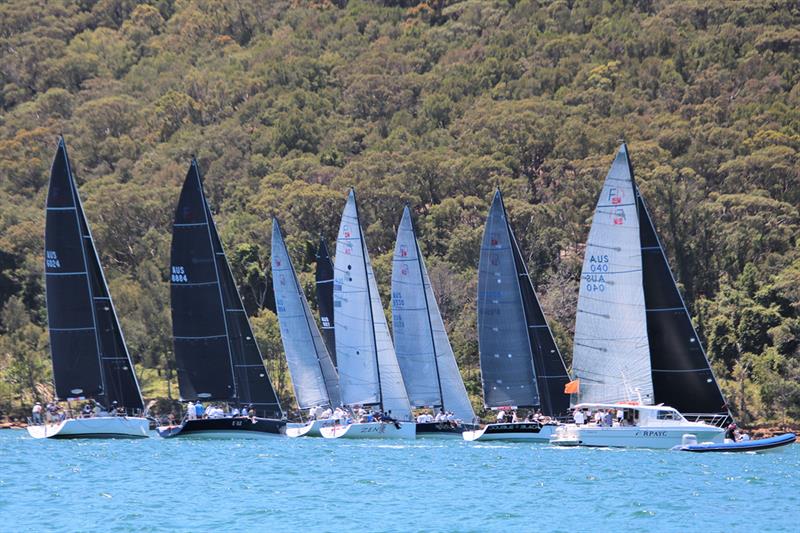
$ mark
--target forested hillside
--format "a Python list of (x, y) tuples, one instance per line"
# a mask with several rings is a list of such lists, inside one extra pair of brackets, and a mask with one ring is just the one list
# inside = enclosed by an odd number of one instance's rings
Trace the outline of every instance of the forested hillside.
[(413, 206), (424, 252), (456, 354), (475, 402), (480, 402), (475, 306), (479, 244), (493, 188), (503, 189), (512, 222), (562, 351), (569, 362), (579, 273), (589, 221), (603, 178), (621, 139), (628, 141), (637, 176), (724, 391), (739, 418), (780, 420), (800, 416), (800, 91), (800, 9), (796, 1), (450, 0), (283, 0), (10, 0), (0, 3), (0, 410), (7, 411), (48, 396), (50, 367), (42, 275), (45, 191), (58, 133), (65, 135), (87, 214), (146, 397), (177, 395), (171, 351), (168, 270), (171, 219), (192, 153), (199, 159), (210, 203), (274, 380), (287, 402), (291, 393), (275, 315), (269, 308), (269, 216), (278, 214), (309, 296), (313, 289), (314, 247), (320, 234), (333, 244), (349, 185), (357, 188), (368, 242), (387, 308), (393, 240), (404, 202)]

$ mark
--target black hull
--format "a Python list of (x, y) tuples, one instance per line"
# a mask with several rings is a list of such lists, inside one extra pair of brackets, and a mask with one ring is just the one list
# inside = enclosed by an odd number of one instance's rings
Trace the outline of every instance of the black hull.
[(210, 438), (216, 437), (225, 438), (246, 438), (264, 436), (285, 436), (286, 430), (286, 421), (272, 419), (235, 417), (236, 418), (205, 419), (187, 420), (179, 426), (171, 426), (158, 428), (159, 435), (164, 438), (185, 437)]
[(523, 422), (521, 423), (496, 423), (487, 425), (484, 435), (494, 435), (526, 433), (537, 434), (541, 432), (542, 426), (541, 424), (534, 422)]
[(450, 435), (458, 437), (466, 430), (474, 429), (472, 425), (466, 425), (462, 424), (458, 425), (453, 425), (446, 423), (429, 422), (427, 423), (416, 423), (416, 433), (418, 437), (433, 436), (448, 436)]

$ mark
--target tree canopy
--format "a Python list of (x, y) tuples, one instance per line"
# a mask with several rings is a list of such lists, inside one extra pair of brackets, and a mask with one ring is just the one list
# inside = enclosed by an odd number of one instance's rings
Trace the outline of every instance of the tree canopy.
[(126, 336), (147, 396), (174, 395), (168, 276), (170, 224), (190, 156), (196, 153), (221, 235), (276, 385), (288, 404), (291, 393), (275, 316), (269, 309), (269, 216), (279, 215), (297, 270), (310, 297), (313, 287), (314, 248), (320, 235), (333, 243), (348, 186), (356, 187), (384, 304), (388, 307), (391, 254), (403, 204), (413, 206), (422, 247), (460, 366), (476, 403), (480, 403), (475, 307), (479, 244), (492, 190), (502, 187), (513, 226), (562, 351), (569, 361), (578, 281), (589, 220), (603, 177), (622, 138), (628, 142), (639, 183), (721, 385), (737, 415), (746, 420), (800, 416), (800, 46), (800, 15), (795, 1), (697, 0), (283, 0), (268, 2), (253, 0), (10, 0), (0, 4), (0, 364), (0, 409), (7, 411), (51, 394), (43, 286), (43, 209), (50, 162), (59, 132), (67, 139), (85, 207)]

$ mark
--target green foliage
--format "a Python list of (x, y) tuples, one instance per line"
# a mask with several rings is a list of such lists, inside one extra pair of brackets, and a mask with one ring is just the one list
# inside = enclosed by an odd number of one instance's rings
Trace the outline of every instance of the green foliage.
[(793, 2), (698, 1), (578, 2), (444, 0), (288, 2), (175, 0), (11, 0), (0, 5), (0, 308), (0, 410), (48, 395), (49, 369), (42, 275), (43, 204), (49, 166), (58, 132), (66, 136), (85, 206), (128, 342), (148, 396), (176, 395), (172, 356), (167, 273), (171, 218), (191, 154), (198, 156), (209, 198), (242, 295), (280, 394), (287, 400), (292, 394), (274, 315), (269, 312), (269, 219), (279, 215), (301, 281), (310, 295), (314, 247), (320, 235), (332, 244), (348, 186), (357, 188), (368, 242), (387, 309), (389, 258), (403, 203), (410, 203), (455, 352), (476, 405), (480, 403), (475, 330), (475, 277), (484, 219), (493, 188), (501, 187), (526, 260), (565, 358), (569, 361), (578, 276), (592, 207), (618, 140), (628, 139), (638, 180), (730, 404), (745, 418), (797, 417), (800, 347), (800, 212), (800, 20)]

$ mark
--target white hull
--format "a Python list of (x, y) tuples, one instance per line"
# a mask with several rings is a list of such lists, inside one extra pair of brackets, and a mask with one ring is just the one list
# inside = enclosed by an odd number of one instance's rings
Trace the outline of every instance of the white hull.
[(54, 424), (34, 425), (27, 427), (28, 434), (34, 438), (148, 438), (149, 422), (146, 418), (136, 417), (121, 417), (104, 417), (69, 419)]
[(497, 424), (490, 424), (481, 429), (470, 431), (465, 431), (462, 435), (463, 439), (467, 441), (510, 441), (523, 442), (546, 443), (550, 442), (550, 438), (554, 435), (555, 431), (558, 426), (551, 424), (543, 425), (537, 432), (535, 424), (521, 423), (514, 424), (510, 423), (499, 423)]
[(335, 425), (335, 421), (330, 419), (326, 419), (322, 420), (314, 420), (304, 424), (287, 424), (286, 435), (291, 438), (304, 437), (322, 437), (321, 428)]
[(689, 434), (695, 435), (698, 442), (723, 442), (724, 430), (716, 427), (703, 424), (682, 425), (651, 427), (624, 426), (618, 427), (602, 427), (590, 425), (580, 426), (570, 424), (554, 435), (550, 442), (555, 445), (569, 446), (612, 447), (670, 449), (676, 446), (680, 446), (684, 435)]
[(320, 431), (324, 438), (374, 439), (416, 439), (416, 427), (414, 423), (408, 422), (399, 422), (400, 427), (398, 428), (392, 423), (370, 422), (372, 423), (356, 423), (344, 426), (340, 425), (335, 425), (321, 428)]

